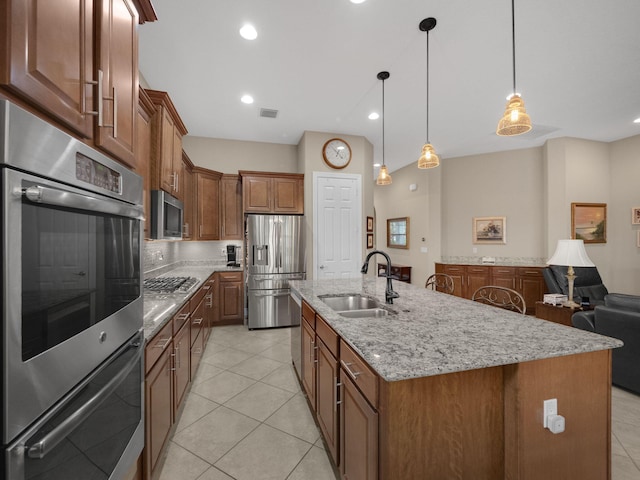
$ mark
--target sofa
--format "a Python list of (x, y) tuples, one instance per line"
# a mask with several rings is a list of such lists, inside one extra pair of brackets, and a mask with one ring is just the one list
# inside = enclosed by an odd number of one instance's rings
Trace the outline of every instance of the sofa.
[[(604, 285), (596, 267), (575, 267), (574, 270), (576, 277), (574, 281), (574, 291), (573, 295), (574, 301), (580, 303), (581, 298), (588, 297), (590, 305), (599, 305), (604, 303), (604, 299), (608, 292), (607, 288)], [(568, 266), (551, 265), (542, 270), (543, 275), (547, 288), (547, 293), (562, 294), (568, 295), (568, 281), (566, 277)]]
[(615, 385), (640, 395), (640, 296), (621, 294), (609, 294), (605, 296), (603, 305), (597, 305), (594, 310), (577, 312), (572, 317), (572, 323), (574, 327), (619, 339), (624, 342), (624, 346), (612, 350), (612, 381)]

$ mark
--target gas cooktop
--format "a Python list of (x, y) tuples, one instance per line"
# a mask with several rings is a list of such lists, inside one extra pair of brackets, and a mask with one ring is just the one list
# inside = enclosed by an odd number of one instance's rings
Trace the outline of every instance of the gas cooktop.
[(187, 293), (193, 286), (197, 284), (198, 280), (193, 277), (157, 277), (153, 278), (144, 279), (144, 287), (145, 293)]

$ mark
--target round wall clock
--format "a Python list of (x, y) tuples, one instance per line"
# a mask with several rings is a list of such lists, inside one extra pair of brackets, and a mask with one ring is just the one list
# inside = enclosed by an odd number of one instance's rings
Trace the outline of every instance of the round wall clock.
[(324, 162), (330, 167), (336, 169), (341, 169), (346, 167), (350, 162), (352, 153), (349, 144), (345, 141), (339, 138), (332, 138), (324, 144), (322, 151)]

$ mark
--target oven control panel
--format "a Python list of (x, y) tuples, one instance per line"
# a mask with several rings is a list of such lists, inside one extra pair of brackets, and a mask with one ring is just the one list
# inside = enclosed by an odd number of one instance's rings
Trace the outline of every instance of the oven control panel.
[(76, 155), (76, 178), (90, 184), (107, 190), (111, 192), (121, 194), (122, 190), (121, 174), (82, 154), (78, 152)]

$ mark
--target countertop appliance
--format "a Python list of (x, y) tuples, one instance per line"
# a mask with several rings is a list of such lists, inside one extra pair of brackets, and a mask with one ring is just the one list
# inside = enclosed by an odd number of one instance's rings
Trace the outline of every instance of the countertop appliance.
[(299, 324), (299, 317), (292, 316), (289, 301), (290, 292), (289, 280), (304, 280), (306, 276), (306, 264), (304, 230), (304, 217), (300, 215), (251, 215), (246, 216), (246, 233), (245, 244), (246, 260), (245, 267), (248, 307), (248, 316), (245, 322), (249, 329), (289, 326)]
[(234, 267), (239, 267), (241, 263), (238, 263), (238, 257), (240, 253), (241, 248), (237, 245), (227, 245), (226, 249), (227, 253), (227, 266)]
[[(141, 452), (144, 441), (142, 326), (143, 311), (141, 255), (142, 233), (142, 178), (118, 163), (8, 101), (0, 99), (0, 157), (2, 264), (0, 280), (3, 294), (0, 342), (2, 403), (0, 420), (3, 448), (0, 477), (15, 480), (45, 476), (49, 480), (74, 478), (121, 479)], [(123, 407), (112, 413), (115, 402)]]

